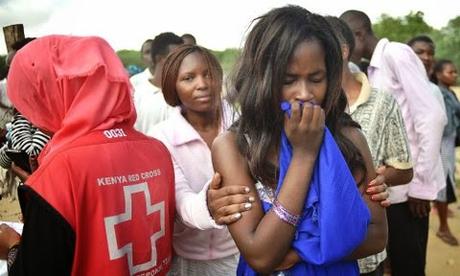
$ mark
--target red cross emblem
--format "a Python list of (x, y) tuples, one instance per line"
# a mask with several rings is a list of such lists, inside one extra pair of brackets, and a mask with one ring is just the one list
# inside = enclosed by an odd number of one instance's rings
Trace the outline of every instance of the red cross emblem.
[[(104, 218), (105, 228), (107, 237), (110, 260), (114, 260), (122, 257), (126, 255), (128, 260), (130, 275), (150, 269), (157, 265), (156, 241), (165, 235), (165, 209), (164, 201), (152, 205), (147, 182), (123, 187), (125, 206), (124, 213), (109, 217)], [(154, 229), (157, 220), (160, 220), (160, 229)], [(145, 248), (146, 243), (150, 245), (146, 250)]]

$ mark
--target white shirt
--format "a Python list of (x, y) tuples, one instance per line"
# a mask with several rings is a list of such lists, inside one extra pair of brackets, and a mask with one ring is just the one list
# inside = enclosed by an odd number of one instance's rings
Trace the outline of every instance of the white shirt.
[[(137, 130), (145, 134), (149, 132), (152, 127), (158, 123), (167, 119), (175, 108), (167, 104), (160, 89), (152, 84), (149, 80), (153, 77), (147, 68), (144, 72), (137, 74), (130, 78), (131, 83), (134, 89), (134, 103), (137, 115), (137, 118), (134, 127)], [(139, 77), (133, 78), (139, 75)]]
[[(200, 135), (183, 116), (178, 108), (171, 115), (169, 119), (162, 122), (152, 128), (148, 135), (160, 140), (168, 149), (171, 154), (174, 166), (175, 184), (176, 214), (178, 218), (175, 222), (173, 246), (178, 255), (185, 258), (195, 260), (212, 260), (227, 257), (239, 252), (227, 229), (216, 225), (209, 214), (206, 202), (206, 194), (210, 181), (214, 174), (210, 149)], [(230, 125), (233, 119), (231, 112), (224, 103), (220, 133), (226, 130)]]
[(134, 88), (135, 87), (139, 85), (139, 84), (149, 82), (150, 79), (153, 79), (153, 76), (148, 67), (143, 72), (136, 74), (130, 77), (130, 81)]

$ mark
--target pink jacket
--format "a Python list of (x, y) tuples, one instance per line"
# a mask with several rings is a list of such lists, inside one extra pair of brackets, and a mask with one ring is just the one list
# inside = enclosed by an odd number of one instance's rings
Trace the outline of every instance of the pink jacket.
[[(163, 142), (171, 153), (174, 165), (175, 174), (176, 208), (177, 214), (173, 239), (173, 245), (175, 253), (185, 258), (197, 260), (210, 260), (231, 256), (239, 251), (227, 229), (217, 226), (212, 219), (206, 206), (206, 193), (208, 185), (214, 173), (211, 157), (211, 151), (195, 129), (191, 126), (181, 114), (179, 109), (168, 119), (156, 125), (149, 134)], [(230, 116), (224, 115), (221, 132), (229, 126), (231, 120)]]
[(440, 155), (440, 147), (443, 130), (447, 120), (445, 113), (433, 94), (431, 86), (422, 63), (409, 46), (404, 44), (392, 42), (382, 38), (378, 43), (372, 56), (368, 70), (369, 81), (372, 86), (392, 94), (398, 103), (404, 120), (414, 167), (414, 176), (410, 184), (397, 186), (389, 188), (391, 204), (407, 201), (408, 196), (428, 200), (434, 200), (441, 187), (439, 185), (445, 182)]

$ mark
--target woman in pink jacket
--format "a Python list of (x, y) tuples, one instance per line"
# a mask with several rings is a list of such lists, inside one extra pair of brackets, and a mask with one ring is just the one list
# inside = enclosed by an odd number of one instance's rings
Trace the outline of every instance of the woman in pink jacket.
[[(238, 255), (238, 250), (226, 228), (213, 224), (206, 207), (206, 196), (207, 186), (214, 173), (211, 157), (210, 147), (215, 138), (222, 132), (228, 128), (232, 118), (221, 100), (222, 82), (222, 69), (217, 60), (210, 51), (202, 47), (193, 45), (184, 45), (179, 47), (170, 54), (166, 60), (163, 69), (162, 87), (166, 102), (170, 105), (179, 107), (169, 119), (157, 125), (150, 134), (164, 143), (172, 155), (175, 173), (176, 207), (177, 212), (173, 240), (175, 255), (170, 275), (235, 275)], [(250, 208), (249, 202), (246, 208)]]

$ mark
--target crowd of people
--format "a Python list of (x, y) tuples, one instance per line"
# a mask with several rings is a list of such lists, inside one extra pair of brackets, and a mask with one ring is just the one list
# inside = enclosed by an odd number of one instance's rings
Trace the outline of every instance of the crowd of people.
[[(140, 51), (145, 70), (130, 77), (111, 46), (103, 38), (53, 35), (29, 39), (17, 45), (8, 57), (9, 72), (2, 88), (2, 107), (5, 111), (4, 143), (0, 151), (0, 164), (9, 174), (18, 175), (19, 183), (13, 177), (2, 185), (17, 188), (24, 226), (21, 234), (4, 224), (0, 225), (0, 259), (7, 260), (9, 275), (355, 275), (382, 276), (385, 270), (393, 275), (425, 275), (429, 214), (433, 203), (441, 222), (436, 236), (452, 246), (459, 245), (448, 224), (448, 204), (455, 201), (455, 147), (460, 144), (460, 104), (450, 87), (456, 84), (457, 72), (454, 63), (447, 59), (435, 59), (435, 43), (423, 33), (404, 44), (376, 37), (369, 16), (359, 10), (347, 10), (338, 17), (318, 15), (298, 6), (289, 5), (273, 9), (254, 19), (233, 71), (225, 76), (217, 57), (190, 34), (161, 33), (143, 43)], [(11, 151), (25, 152), (27, 166), (21, 166)]]

